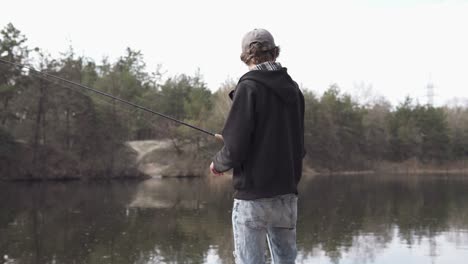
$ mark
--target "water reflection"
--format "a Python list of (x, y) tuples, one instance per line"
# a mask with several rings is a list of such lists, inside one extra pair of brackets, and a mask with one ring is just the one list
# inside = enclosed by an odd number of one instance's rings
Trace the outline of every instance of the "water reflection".
[[(0, 256), (7, 257), (6, 263), (94, 263), (104, 264), (153, 263), (232, 263), (232, 239), (230, 217), (232, 195), (229, 178), (181, 180), (171, 179), (121, 183), (96, 182), (46, 183), (39, 184), (11, 183), (0, 184)], [(299, 263), (454, 263), (465, 263), (468, 253), (468, 181), (460, 177), (407, 177), (347, 176), (343, 177), (318, 177), (306, 179), (301, 183), (300, 190), (298, 230)]]

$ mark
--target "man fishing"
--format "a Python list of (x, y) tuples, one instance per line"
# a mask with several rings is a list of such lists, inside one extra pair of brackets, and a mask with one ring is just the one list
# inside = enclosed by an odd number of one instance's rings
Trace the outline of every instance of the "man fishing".
[(276, 60), (281, 50), (275, 43), (273, 37), (266, 29), (254, 29), (246, 34), (242, 40), (241, 60), (248, 66), (249, 71), (241, 77), (235, 89), (229, 94), (233, 102), (222, 132), (224, 146), (214, 157), (209, 169), (217, 176), (233, 168), (234, 202), (232, 216), (234, 243), (235, 248), (234, 255), (237, 264), (258, 263), (265, 263), (266, 242), (268, 243), (273, 263), (295, 263), (296, 254), (297, 187), (302, 173), (302, 160), (305, 154), (304, 147), (304, 98), (296, 82), (294, 82), (287, 72)]

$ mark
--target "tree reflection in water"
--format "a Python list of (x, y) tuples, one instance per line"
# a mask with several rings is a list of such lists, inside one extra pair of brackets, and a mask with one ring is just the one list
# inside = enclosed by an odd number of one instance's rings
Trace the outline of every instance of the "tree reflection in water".
[[(232, 201), (232, 193), (229, 178), (203, 179), (167, 179), (120, 183), (116, 182), (20, 183), (4, 183), (0, 185), (0, 256), (8, 256), (10, 263), (68, 263), (124, 264), (131, 263), (232, 263), (232, 239), (230, 217)], [(300, 190), (298, 232), (299, 263), (379, 263), (383, 262), (424, 263), (432, 261), (436, 263), (462, 263), (468, 256), (468, 180), (461, 177), (426, 176), (405, 177), (363, 176), (336, 176), (308, 178), (301, 182)]]

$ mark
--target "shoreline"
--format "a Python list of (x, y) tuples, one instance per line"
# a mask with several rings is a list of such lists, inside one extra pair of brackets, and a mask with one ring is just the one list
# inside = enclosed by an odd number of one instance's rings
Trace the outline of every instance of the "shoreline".
[[(147, 175), (139, 176), (106, 177), (96, 177), (84, 178), (80, 177), (40, 178), (18, 178), (0, 179), (0, 182), (22, 183), (59, 182), (63, 183), (66, 182), (129, 182), (142, 181), (154, 179), (200, 179), (210, 177), (208, 173), (207, 175), (184, 175), (168, 176), (152, 177)], [(430, 170), (421, 170), (396, 171), (398, 172), (375, 170), (363, 170), (361, 171), (357, 170), (325, 172), (319, 172), (312, 170), (304, 171), (303, 177), (318, 176), (322, 177), (327, 176), (350, 176), (373, 175), (378, 175), (397, 176), (408, 175), (412, 176), (429, 175), (433, 176), (436, 175), (464, 176), (468, 176), (468, 169)]]
[(30, 183), (49, 182), (103, 182), (118, 181), (122, 182), (129, 181), (142, 181), (147, 180), (153, 178), (148, 176), (137, 176), (133, 177), (126, 176), (122, 177), (113, 177), (109, 178), (99, 177), (83, 178), (77, 177), (47, 178), (16, 178), (0, 179), (0, 182)]

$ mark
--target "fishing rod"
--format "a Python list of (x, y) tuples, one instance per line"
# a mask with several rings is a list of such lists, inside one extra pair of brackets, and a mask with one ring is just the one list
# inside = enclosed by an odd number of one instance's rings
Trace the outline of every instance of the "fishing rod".
[(12, 62), (4, 59), (0, 59), (0, 62), (14, 66), (21, 69), (24, 68), (36, 73), (45, 77), (50, 77), (63, 82), (76, 86), (113, 99), (120, 102), (134, 107), (147, 112), (157, 115), (175, 122), (181, 124), (209, 135), (217, 138), (222, 139), (222, 136), (198, 127), (192, 125), (174, 118), (161, 113), (155, 111), (146, 107), (138, 105), (129, 101), (122, 99), (112, 95), (92, 88), (79, 83), (75, 82), (41, 71), (35, 69), (31, 67), (25, 65)]

